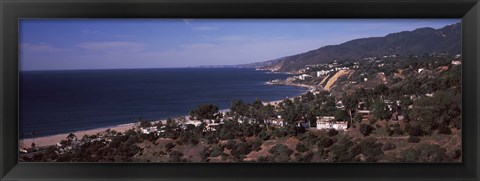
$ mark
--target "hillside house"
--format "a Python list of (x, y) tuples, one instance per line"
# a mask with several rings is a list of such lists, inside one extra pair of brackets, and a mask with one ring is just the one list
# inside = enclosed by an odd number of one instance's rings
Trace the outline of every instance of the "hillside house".
[(144, 134), (157, 133), (157, 127), (155, 126), (151, 126), (153, 127), (141, 128), (140, 128), (142, 133)]
[(332, 116), (324, 116), (322, 117), (317, 117), (317, 128), (318, 130), (327, 129), (332, 129), (346, 131), (348, 127), (348, 122), (344, 121), (334, 121), (334, 117)]
[(458, 61), (454, 60), (450, 63), (453, 65), (460, 65), (461, 63), (461, 61)]
[(336, 108), (339, 109), (344, 109), (345, 107), (342, 101), (338, 101), (336, 104)]
[(271, 120), (266, 120), (265, 123), (268, 124), (276, 126), (284, 126), (284, 122), (283, 119), (279, 118)]
[(317, 71), (317, 77), (324, 76), (322, 75), (326, 75), (331, 72), (328, 70), (320, 70), (322, 71)]
[(298, 77), (300, 80), (305, 80), (311, 78), (311, 76), (307, 74), (303, 74)]

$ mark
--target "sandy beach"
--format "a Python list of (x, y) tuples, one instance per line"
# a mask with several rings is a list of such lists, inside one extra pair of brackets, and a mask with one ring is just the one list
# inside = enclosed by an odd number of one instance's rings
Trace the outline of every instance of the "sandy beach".
[[(45, 146), (54, 145), (67, 137), (70, 133), (66, 133), (64, 134), (60, 134), (42, 137), (35, 138), (35, 139), (30, 138), (22, 139), (19, 142), (19, 146), (25, 148), (30, 148), (33, 141), (34, 140), (37, 147), (41, 147)], [(118, 132), (124, 132), (134, 127), (138, 123), (132, 123), (130, 124), (126, 124), (109, 127), (97, 128), (95, 129), (85, 130), (73, 132), (79, 139), (83, 137), (85, 135), (94, 135), (100, 132), (102, 132), (108, 129), (117, 131)]]

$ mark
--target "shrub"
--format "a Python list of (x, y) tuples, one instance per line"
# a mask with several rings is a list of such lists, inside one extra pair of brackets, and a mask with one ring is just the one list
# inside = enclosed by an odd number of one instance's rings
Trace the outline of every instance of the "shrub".
[(143, 128), (151, 127), (152, 126), (151, 122), (147, 121), (141, 121), (140, 123), (140, 127)]
[(269, 162), (269, 158), (267, 157), (261, 156), (259, 157), (258, 157), (257, 161), (260, 162)]
[(197, 145), (199, 143), (199, 139), (195, 136), (191, 136), (190, 138), (189, 136), (189, 143), (192, 145)]
[(451, 134), (451, 130), (447, 127), (445, 126), (443, 126), (439, 128), (438, 133), (441, 134), (450, 135)]
[(369, 125), (365, 124), (361, 124), (359, 128), (360, 133), (365, 136), (367, 136), (373, 131), (373, 127), (372, 127)]
[(235, 149), (233, 149), (231, 153), (232, 155), (233, 156), (238, 159), (242, 158), (245, 155), (249, 154), (251, 151), (251, 145), (250, 145), (246, 143), (242, 142), (237, 145)]
[(169, 155), (169, 161), (172, 162), (180, 162), (184, 160), (180, 158), (183, 156), (183, 153), (182, 153), (178, 151), (172, 151)]
[(353, 161), (354, 157), (359, 154), (360, 154), (361, 151), (355, 142), (350, 141), (348, 138), (343, 138), (329, 148), (329, 159), (333, 161), (340, 162), (348, 162)]
[(270, 134), (268, 134), (264, 131), (262, 130), (258, 135), (257, 137), (260, 138), (260, 139), (265, 141), (270, 139)]
[(215, 157), (219, 156), (223, 154), (223, 148), (221, 148), (221, 147), (217, 145), (218, 146), (214, 146), (210, 155), (210, 157)]
[(290, 156), (293, 152), (293, 150), (291, 150), (286, 146), (282, 144), (277, 144), (269, 150), (269, 154), (270, 153), (274, 155), (273, 158), (276, 162), (287, 162), (290, 160)]
[(383, 154), (382, 147), (383, 145), (379, 143), (376, 143), (376, 139), (374, 138), (367, 138), (363, 140), (357, 145), (360, 147), (361, 153), (367, 157), (367, 161), (372, 162), (372, 161), (376, 161), (376, 157), (382, 154)]
[(308, 151), (308, 149), (304, 144), (300, 143), (299, 142), (296, 146), (296, 151), (303, 153), (304, 152)]
[(251, 146), (252, 144), (252, 150), (257, 151), (259, 151), (261, 149), (261, 145), (263, 144), (262, 140), (257, 138), (258, 139), (254, 139), (256, 140), (252, 141)]
[(452, 160), (446, 154), (446, 149), (439, 146), (440, 145), (432, 144), (421, 144), (416, 147), (412, 149), (405, 150), (400, 153), (400, 161), (407, 162), (449, 162)]
[(176, 146), (172, 143), (170, 142), (166, 144), (165, 147), (168, 151), (169, 150), (173, 148), (174, 147)]
[(330, 129), (327, 131), (327, 135), (330, 137), (332, 137), (338, 134), (338, 131), (334, 129)]
[(427, 133), (422, 129), (421, 130), (420, 126), (412, 126), (408, 124), (408, 125), (405, 126), (405, 131), (411, 136), (423, 136)]
[(321, 138), (320, 139), (317, 143), (316, 143), (318, 147), (327, 148), (333, 145), (334, 143), (334, 142), (331, 138), (325, 137)]
[(418, 143), (420, 140), (421, 139), (415, 136), (409, 136), (407, 141), (410, 143)]
[(388, 150), (392, 150), (396, 148), (396, 145), (393, 143), (388, 142), (384, 144), (382, 148), (384, 151)]
[(235, 140), (231, 140), (233, 139), (229, 140), (228, 140), (225, 146), (225, 148), (232, 150), (234, 150), (236, 148), (236, 144)]

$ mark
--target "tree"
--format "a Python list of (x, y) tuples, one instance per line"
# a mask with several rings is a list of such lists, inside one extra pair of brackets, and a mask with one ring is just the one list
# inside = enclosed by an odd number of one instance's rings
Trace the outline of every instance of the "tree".
[(375, 100), (372, 106), (373, 106), (373, 115), (378, 119), (389, 119), (391, 117), (391, 113), (386, 110), (386, 105), (381, 100), (377, 100), (376, 102)]
[(426, 133), (421, 127), (417, 125), (413, 125), (413, 126), (409, 124), (406, 124), (405, 127), (405, 131), (411, 136), (424, 136)]
[(287, 162), (290, 160), (290, 156), (293, 152), (294, 151), (290, 149), (286, 146), (282, 144), (277, 144), (269, 150), (269, 154), (270, 153), (274, 155), (273, 158), (278, 162)]
[(335, 103), (334, 98), (327, 98), (323, 105), (322, 106), (320, 110), (321, 114), (324, 115), (334, 115), (335, 111), (337, 110), (336, 107)]
[(196, 108), (190, 112), (190, 116), (194, 118), (195, 119), (203, 120), (204, 119), (215, 119), (219, 111), (219, 107), (215, 105), (211, 104), (204, 104), (200, 105)]
[(151, 127), (152, 126), (151, 122), (144, 120), (146, 121), (141, 121), (140, 123), (140, 127), (143, 128)]
[(343, 94), (342, 102), (345, 107), (348, 111), (349, 117), (350, 117), (350, 121), (353, 121), (353, 109), (354, 111), (357, 107), (358, 103), (359, 102), (357, 97), (353, 96), (350, 96), (345, 94), (344, 96)]
[(71, 141), (77, 138), (75, 134), (71, 133), (66, 137), (66, 139)]
[(346, 112), (348, 111), (342, 110), (338, 109), (340, 110), (336, 110), (335, 113), (334, 118), (335, 116), (335, 120), (340, 121), (349, 121), (351, 120), (348, 113)]
[(356, 155), (360, 154), (360, 150), (358, 146), (357, 147), (355, 142), (349, 140), (349, 139), (345, 137), (340, 139), (338, 139), (340, 140), (329, 148), (329, 160), (337, 162), (348, 162), (353, 160)]
[(383, 96), (387, 94), (389, 90), (389, 89), (386, 85), (382, 84), (377, 85), (374, 89), (375, 93), (375, 94)]
[(361, 124), (359, 130), (362, 135), (367, 136), (373, 131), (373, 127), (367, 124)]
[(300, 143), (299, 142), (296, 146), (295, 150), (296, 148), (296, 152), (297, 151), (302, 153), (308, 151), (308, 149), (304, 144)]
[(235, 116), (246, 116), (246, 115), (248, 111), (248, 106), (241, 100), (234, 100), (231, 105), (230, 110), (231, 114)]
[(426, 130), (434, 130), (442, 127), (443, 126), (448, 126), (457, 121), (461, 119), (461, 94), (456, 94), (452, 91), (436, 91), (433, 97), (423, 97), (416, 101), (411, 112), (411, 117), (418, 121), (419, 125)]
[(374, 138), (369, 137), (369, 138), (364, 139), (357, 145), (360, 147), (361, 153), (367, 157), (367, 159), (366, 160), (370, 162), (376, 161), (376, 157), (383, 154), (382, 147), (383, 145), (380, 143), (376, 143), (376, 139)]
[(401, 156), (400, 161), (405, 162), (447, 162), (451, 161), (451, 157), (450, 159), (446, 154), (446, 149), (439, 146), (440, 145), (432, 144), (421, 144), (419, 145), (413, 149), (408, 149), (401, 152), (400, 155)]

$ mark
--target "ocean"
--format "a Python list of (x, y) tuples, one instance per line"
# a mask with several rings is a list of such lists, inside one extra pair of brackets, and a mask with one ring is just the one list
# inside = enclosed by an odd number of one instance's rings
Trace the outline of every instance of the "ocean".
[(32, 138), (31, 132), (35, 131), (35, 137), (45, 136), (103, 127), (132, 123), (141, 118), (148, 120), (156, 120), (185, 115), (200, 104), (214, 104), (223, 109), (228, 109), (233, 100), (242, 100), (248, 104), (258, 98), (263, 101), (272, 101), (300, 95), (305, 92), (306, 88), (280, 85), (266, 85), (264, 82), (275, 79), (284, 79), (291, 75), (283, 74), (275, 74), (253, 69), (235, 68), (170, 68), (166, 69), (127, 69), (105, 70), (67, 70), (45, 71), (20, 71), (19, 114), (19, 130), (20, 138)]

